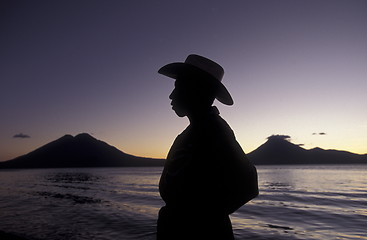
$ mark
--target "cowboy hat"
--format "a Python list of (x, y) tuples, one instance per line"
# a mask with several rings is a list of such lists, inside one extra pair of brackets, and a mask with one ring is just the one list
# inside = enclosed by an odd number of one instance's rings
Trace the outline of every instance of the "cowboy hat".
[(216, 99), (222, 103), (228, 105), (233, 105), (233, 100), (230, 94), (226, 88), (221, 82), (224, 74), (224, 70), (220, 65), (209, 59), (195, 54), (191, 54), (186, 58), (185, 62), (181, 62), (171, 63), (166, 65), (159, 69), (158, 73), (174, 79), (176, 79), (180, 76), (191, 74), (203, 75), (210, 79), (210, 82), (217, 85)]

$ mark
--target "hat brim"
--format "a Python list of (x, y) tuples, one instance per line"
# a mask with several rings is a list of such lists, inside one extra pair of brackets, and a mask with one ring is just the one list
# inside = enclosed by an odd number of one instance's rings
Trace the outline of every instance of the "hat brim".
[(220, 102), (226, 105), (231, 105), (235, 104), (230, 94), (226, 88), (220, 81), (216, 79), (206, 72), (192, 65), (180, 62), (176, 62), (178, 63), (171, 63), (164, 66), (159, 69), (158, 72), (159, 73), (166, 76), (171, 78), (176, 79), (180, 76), (186, 75), (191, 73), (192, 74), (203, 74), (214, 79), (213, 82), (214, 83), (218, 85), (218, 91), (217, 89), (216, 99)]

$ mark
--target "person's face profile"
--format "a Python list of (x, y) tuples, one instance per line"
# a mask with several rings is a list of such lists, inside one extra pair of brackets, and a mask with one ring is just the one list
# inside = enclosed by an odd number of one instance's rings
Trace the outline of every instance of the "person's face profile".
[(210, 84), (209, 80), (203, 79), (198, 80), (198, 77), (193, 76), (189, 77), (182, 77), (178, 78), (175, 82), (175, 87), (169, 97), (172, 101), (171, 102), (172, 108), (179, 117), (188, 116), (189, 113), (198, 112), (206, 107), (211, 106), (215, 98), (215, 85)]
[(192, 90), (184, 80), (176, 80), (175, 82), (175, 86), (172, 92), (169, 96), (169, 99), (173, 100), (171, 102), (172, 108), (179, 117), (182, 117), (187, 116), (190, 105), (191, 100), (189, 99), (193, 96)]

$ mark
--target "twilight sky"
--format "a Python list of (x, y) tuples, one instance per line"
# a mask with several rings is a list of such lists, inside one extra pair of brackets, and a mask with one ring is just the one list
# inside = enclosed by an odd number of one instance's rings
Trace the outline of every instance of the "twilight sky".
[(158, 74), (157, 70), (167, 63), (185, 60), (188, 54), (194, 53), (208, 57), (221, 64), (225, 70), (224, 82), (235, 101), (234, 106), (229, 107), (216, 102), (222, 116), (230, 124), (246, 153), (250, 152), (266, 141), (267, 137), (273, 134), (291, 135), (293, 143), (303, 144), (306, 149), (317, 147), (345, 150), (357, 153), (367, 153), (367, 1), (361, 0), (248, 0), (221, 1), (217, 0), (189, 0), (181, 1), (164, 0), (105, 1), (101, 0), (55, 1), (31, 1), (5, 0), (0, 3), (0, 162), (26, 153), (66, 134), (75, 134), (86, 132), (130, 154), (154, 157), (165, 157), (173, 140), (187, 125), (189, 121), (177, 117), (171, 109), (168, 96), (173, 88), (174, 81)]

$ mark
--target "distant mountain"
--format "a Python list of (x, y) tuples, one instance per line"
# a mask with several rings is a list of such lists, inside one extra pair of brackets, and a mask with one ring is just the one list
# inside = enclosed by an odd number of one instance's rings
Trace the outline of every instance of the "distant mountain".
[[(156, 159), (139, 157), (127, 154), (104, 142), (96, 139), (88, 134), (82, 133), (74, 137), (70, 135), (66, 135), (39, 148), (27, 154), (5, 162), (0, 162), (0, 168), (57, 168), (80, 167), (121, 167), (144, 166), (164, 166), (164, 159)], [(289, 141), (290, 136), (278, 135), (268, 136), (268, 141), (246, 156), (256, 165), (302, 164), (363, 164), (367, 163), (367, 154), (363, 155), (356, 154), (344, 151), (332, 150), (326, 150), (319, 148), (307, 150), (298, 145), (294, 144)]]
[(141, 166), (163, 166), (164, 162), (162, 159), (143, 158), (127, 154), (104, 142), (96, 139), (88, 134), (83, 133), (74, 137), (70, 135), (66, 135), (35, 150), (27, 154), (5, 162), (0, 162), (0, 168), (56, 168), (79, 167), (118, 167)]
[(363, 164), (367, 163), (367, 155), (360, 155), (344, 151), (332, 150), (326, 150), (318, 148), (307, 150), (289, 141), (290, 136), (278, 135), (274, 135), (269, 137), (268, 136), (268, 141), (249, 154), (247, 154), (248, 158), (256, 165), (266, 165), (291, 164)]

